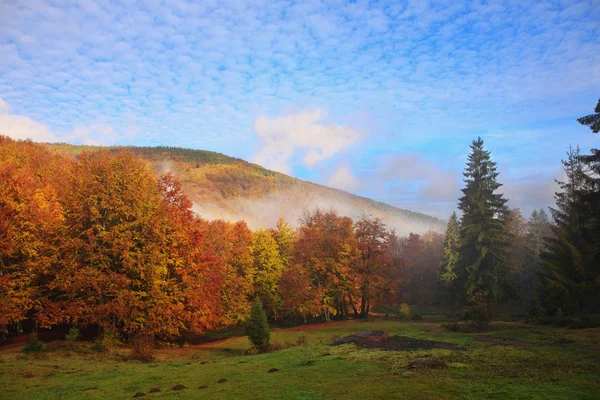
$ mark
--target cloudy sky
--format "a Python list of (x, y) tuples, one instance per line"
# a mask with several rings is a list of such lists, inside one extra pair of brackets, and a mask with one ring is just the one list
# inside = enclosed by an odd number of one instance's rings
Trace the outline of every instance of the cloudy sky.
[(500, 167), (500, 181), (511, 205), (525, 211), (552, 204), (553, 179), (560, 176), (560, 161), (570, 144), (579, 144), (584, 151), (600, 146), (600, 137), (577, 124), (575, 118), (591, 113), (600, 96), (600, 1), (392, 1), (388, 2), (340, 1), (138, 1), (66, 1), (0, 0), (0, 132), (16, 138), (96, 144), (168, 145), (212, 150), (249, 160), (287, 174), (336, 187), (402, 207), (444, 217), (455, 208), (470, 142), (480, 135)]

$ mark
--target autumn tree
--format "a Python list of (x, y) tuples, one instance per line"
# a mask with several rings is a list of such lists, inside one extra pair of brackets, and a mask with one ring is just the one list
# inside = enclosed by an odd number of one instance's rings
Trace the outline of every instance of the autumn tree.
[(53, 154), (41, 146), (28, 141), (16, 141), (0, 135), (0, 325), (17, 323), (28, 317), (33, 316), (40, 305), (40, 295), (39, 285), (45, 282), (48, 265), (55, 261), (64, 225), (63, 209), (58, 198), (61, 185), (61, 178), (70, 166), (70, 160)]
[(295, 239), (295, 232), (293, 228), (287, 223), (283, 217), (280, 217), (277, 222), (276, 227), (270, 231), (277, 245), (278, 251), (279, 252), (284, 269), (288, 268), (290, 264), (292, 257), (292, 252)]
[(367, 318), (372, 305), (379, 293), (385, 289), (390, 283), (387, 278), (389, 277), (385, 270), (391, 266), (391, 261), (388, 238), (389, 233), (380, 218), (363, 217), (354, 224), (354, 233), (356, 242), (357, 252), (355, 260), (352, 264), (352, 269), (351, 273), (354, 278), (355, 286), (354, 294), (359, 303), (358, 308), (350, 293), (350, 302), (354, 312), (355, 317)]
[(184, 327), (183, 318), (184, 307), (181, 301), (180, 290), (172, 273), (171, 247), (165, 243), (165, 228), (169, 222), (162, 208), (163, 200), (159, 193), (156, 179), (143, 161), (128, 152), (99, 151), (83, 153), (70, 174), (69, 191), (62, 201), (65, 212), (66, 229), (60, 251), (60, 259), (55, 263), (53, 272), (57, 278), (46, 287), (51, 292), (38, 319), (44, 327), (63, 321), (82, 325), (95, 324), (108, 331), (130, 337), (142, 333), (146, 335), (169, 337), (177, 336)]
[(202, 221), (202, 234), (207, 240), (203, 241), (203, 252), (210, 258), (216, 261), (212, 268), (217, 268), (223, 271), (224, 282), (218, 292), (220, 309), (222, 314), (221, 325), (228, 326), (243, 323), (246, 319), (250, 311), (251, 300), (254, 296), (254, 278), (255, 274), (254, 261), (252, 254), (252, 232), (244, 222), (232, 223), (220, 220), (213, 221)]
[(278, 318), (280, 315), (281, 301), (278, 284), (283, 272), (284, 267), (282, 259), (280, 255), (277, 243), (271, 234), (266, 230), (258, 230), (254, 235), (252, 246), (252, 254), (254, 261), (254, 295), (259, 299), (266, 309), (267, 315), (273, 318)]
[(299, 221), (298, 236), (294, 248), (294, 262), (306, 269), (306, 274), (311, 278), (311, 284), (318, 293), (322, 316), (327, 322), (332, 314), (342, 318), (346, 316), (348, 305), (348, 296), (352, 279), (350, 265), (355, 253), (355, 248), (352, 219), (346, 217), (342, 217), (334, 210), (325, 211), (317, 209), (313, 211), (306, 211)]
[(496, 163), (491, 160), (489, 151), (484, 150), (482, 140), (479, 138), (471, 144), (471, 150), (464, 175), (465, 186), (462, 190), (464, 195), (460, 198), (458, 207), (462, 212), (460, 236), (460, 256), (456, 270), (458, 282), (465, 290), (459, 296), (464, 299), (479, 291), (484, 293), (489, 301), (500, 301), (503, 297), (503, 281), (507, 275), (506, 260), (505, 254), (506, 238), (503, 219), (506, 211), (505, 200), (502, 194), (496, 192), (502, 185), (495, 180), (499, 174), (496, 169)]

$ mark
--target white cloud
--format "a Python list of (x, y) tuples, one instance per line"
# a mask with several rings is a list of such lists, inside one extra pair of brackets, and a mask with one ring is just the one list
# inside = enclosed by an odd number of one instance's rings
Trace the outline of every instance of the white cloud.
[(48, 127), (29, 118), (24, 116), (11, 114), (10, 112), (11, 106), (0, 98), (0, 134), (8, 136), (15, 139), (29, 139), (40, 142), (51, 142), (56, 141), (56, 136), (52, 133)]
[(291, 165), (295, 157), (300, 156), (305, 166), (311, 168), (323, 161), (347, 149), (362, 137), (362, 133), (348, 127), (326, 123), (327, 113), (324, 109), (312, 109), (293, 114), (272, 118), (260, 116), (254, 121), (254, 129), (261, 143), (261, 148), (254, 158), (255, 162), (267, 168), (290, 174), (291, 170)]
[(348, 166), (340, 166), (335, 172), (329, 179), (327, 182), (327, 186), (347, 191), (351, 191), (358, 188), (360, 184), (358, 180), (354, 175), (351, 170)]
[(2, 99), (0, 99), (0, 134), (16, 139), (22, 140), (27, 139), (37, 142), (62, 142), (79, 143), (89, 145), (108, 145), (115, 144), (123, 136), (131, 137), (137, 133), (137, 128), (133, 120), (131, 120), (124, 133), (120, 134), (111, 126), (105, 123), (101, 122), (83, 126), (76, 126), (72, 132), (64, 133), (58, 133), (54, 132), (47, 126), (26, 116), (12, 114), (10, 105)]

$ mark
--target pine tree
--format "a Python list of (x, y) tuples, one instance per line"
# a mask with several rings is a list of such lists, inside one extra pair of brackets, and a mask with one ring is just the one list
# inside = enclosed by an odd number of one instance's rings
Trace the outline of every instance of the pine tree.
[(506, 237), (503, 226), (503, 220), (506, 210), (504, 195), (493, 193), (502, 186), (495, 180), (499, 174), (496, 170), (496, 163), (491, 160), (489, 151), (484, 150), (482, 141), (479, 137), (471, 146), (472, 151), (468, 158), (467, 167), (464, 173), (466, 186), (462, 191), (464, 196), (459, 199), (459, 208), (463, 213), (460, 232), (461, 241), (460, 250), (460, 258), (456, 270), (458, 282), (464, 285), (465, 295), (470, 296), (479, 291), (483, 292), (489, 301), (499, 301), (502, 297), (502, 287), (507, 275), (504, 250)]
[(246, 323), (246, 333), (250, 341), (251, 341), (258, 351), (263, 352), (268, 351), (270, 340), (270, 331), (267, 320), (266, 314), (258, 297), (252, 304), (251, 312)]
[(455, 271), (459, 256), (460, 234), (460, 225), (455, 211), (453, 212), (448, 222), (443, 246), (444, 250), (444, 257), (441, 263), (438, 278), (440, 282), (439, 293), (439, 300), (453, 307), (456, 303), (456, 294), (458, 291), (455, 285), (457, 278), (456, 271)]
[(594, 113), (580, 118), (577, 121), (581, 124), (587, 126), (591, 129), (593, 133), (600, 133), (600, 98), (595, 108)]
[[(585, 189), (581, 195), (582, 206), (585, 211), (585, 218), (583, 222), (585, 239), (587, 244), (587, 248), (590, 253), (590, 264), (586, 274), (586, 279), (591, 282), (595, 282), (593, 291), (598, 292), (600, 289), (600, 149), (593, 148), (590, 155), (580, 155), (579, 159), (585, 167), (585, 173), (583, 178), (585, 185)], [(600, 99), (596, 106), (594, 114), (578, 119), (578, 122), (589, 127), (594, 134), (600, 132)], [(597, 299), (593, 305), (589, 305), (597, 312), (600, 311), (600, 299)]]
[(581, 199), (581, 194), (585, 186), (584, 179), (584, 167), (580, 159), (579, 148), (570, 148), (567, 154), (567, 160), (562, 160), (567, 181), (558, 182), (561, 191), (555, 194), (556, 208), (551, 209), (553, 224), (551, 228), (553, 235), (545, 240), (546, 248), (542, 253), (544, 264), (544, 304), (551, 313), (560, 308), (565, 312), (577, 314), (581, 312), (585, 305), (588, 289), (586, 285), (586, 271), (589, 260), (585, 253), (586, 243), (583, 232), (584, 209)]

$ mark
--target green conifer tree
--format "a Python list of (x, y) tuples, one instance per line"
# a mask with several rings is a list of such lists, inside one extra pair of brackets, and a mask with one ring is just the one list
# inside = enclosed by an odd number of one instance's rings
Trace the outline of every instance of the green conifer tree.
[(457, 278), (456, 271), (455, 271), (459, 256), (460, 234), (460, 226), (456, 212), (453, 212), (448, 222), (444, 242), (444, 257), (441, 263), (438, 278), (440, 282), (439, 293), (439, 299), (443, 304), (453, 307), (456, 303), (456, 295), (458, 291), (455, 285)]
[(459, 199), (459, 208), (463, 214), (461, 221), (460, 238), (460, 257), (456, 267), (457, 281), (464, 288), (463, 299), (477, 292), (482, 292), (489, 301), (499, 301), (503, 295), (502, 287), (507, 278), (508, 271), (506, 267), (504, 250), (506, 242), (506, 232), (504, 232), (503, 221), (507, 209), (505, 205), (507, 201), (502, 195), (494, 192), (502, 186), (495, 180), (499, 174), (496, 170), (496, 163), (491, 160), (489, 151), (484, 150), (482, 141), (480, 137), (470, 145), (472, 151), (468, 158), (467, 166), (464, 175), (465, 187), (462, 191), (464, 196)]
[(265, 352), (269, 350), (270, 344), (270, 331), (266, 314), (259, 299), (256, 299), (252, 305), (251, 312), (246, 323), (246, 333), (251, 341), (258, 351)]

